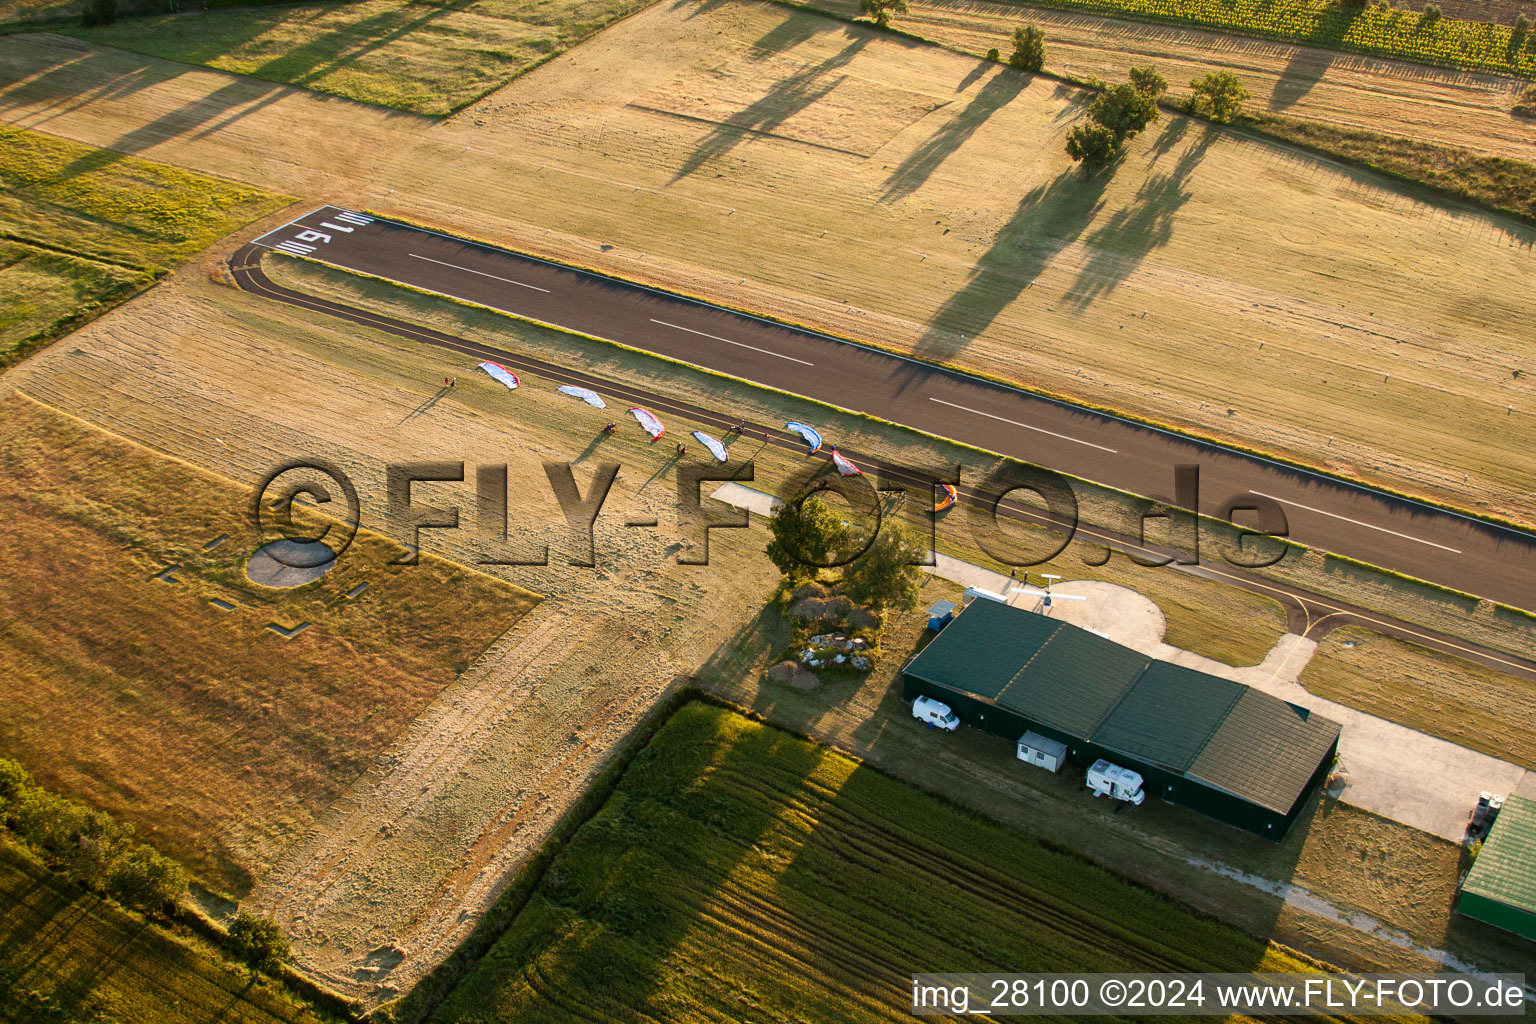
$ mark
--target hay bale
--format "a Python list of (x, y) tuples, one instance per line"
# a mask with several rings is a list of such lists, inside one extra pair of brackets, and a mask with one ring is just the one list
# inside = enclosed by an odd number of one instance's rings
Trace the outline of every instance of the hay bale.
[(808, 691), (818, 688), (822, 683), (815, 673), (805, 670), (796, 664), (796, 671), (793, 677), (788, 681), (788, 685), (796, 689)]
[(855, 629), (880, 629), (883, 619), (880, 613), (870, 608), (862, 606), (856, 607), (851, 607), (847, 615), (850, 626)]

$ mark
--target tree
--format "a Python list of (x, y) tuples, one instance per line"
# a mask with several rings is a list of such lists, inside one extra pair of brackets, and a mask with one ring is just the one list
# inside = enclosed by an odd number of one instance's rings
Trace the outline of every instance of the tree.
[(986, 60), (997, 62), (1001, 60), (1000, 50), (996, 47), (988, 49), (986, 56)]
[(1075, 126), (1068, 132), (1066, 150), (1073, 160), (1081, 162), (1086, 173), (1091, 174), (1112, 162), (1121, 154), (1121, 140), (1111, 129), (1099, 123), (1092, 121)]
[(88, 27), (110, 25), (116, 20), (118, 12), (118, 5), (117, 0), (85, 0), (82, 12), (82, 20), (84, 25)]
[(1206, 110), (1211, 120), (1221, 123), (1228, 123), (1241, 112), (1244, 101), (1251, 95), (1242, 85), (1237, 75), (1229, 71), (1211, 72), (1202, 78), (1192, 80), (1191, 85), (1194, 93), (1190, 102), (1191, 111)]
[(227, 930), (225, 944), (232, 955), (255, 971), (272, 974), (290, 958), (289, 945), (275, 922), (241, 911)]
[(1434, 4), (1426, 4), (1422, 11), (1420, 21), (1420, 26), (1426, 28), (1434, 26), (1441, 18), (1442, 12), (1440, 8)]
[(865, 552), (845, 568), (843, 574), (843, 593), (856, 603), (866, 605), (878, 611), (890, 606), (908, 611), (916, 605), (920, 578), (916, 564), (924, 553), (906, 523), (894, 520), (886, 522), (873, 542)]
[(1090, 105), (1088, 113), (1091, 118), (1114, 133), (1119, 143), (1143, 130), (1150, 123), (1158, 119), (1159, 113), (1154, 96), (1140, 92), (1132, 83), (1122, 83), (1099, 94)]
[(1043, 68), (1045, 60), (1045, 32), (1032, 24), (1016, 28), (1013, 38), (1014, 48), (1008, 63), (1015, 68), (1031, 72), (1038, 72)]
[(769, 521), (770, 539), (767, 548), (767, 555), (789, 584), (793, 585), (813, 578), (819, 568), (832, 565), (836, 552), (847, 546), (851, 538), (851, 532), (837, 513), (815, 494), (802, 494), (778, 507)]
[(110, 866), (105, 881), (106, 893), (120, 904), (148, 912), (158, 912), (176, 900), (187, 888), (188, 880), (185, 872), (179, 865), (144, 845), (138, 845)]
[(860, 0), (860, 12), (871, 16), (878, 27), (885, 28), (889, 26), (892, 16), (892, 12), (903, 15), (908, 14), (908, 6), (905, 0)]
[(1153, 66), (1149, 65), (1144, 67), (1132, 67), (1129, 72), (1130, 83), (1137, 93), (1155, 100), (1163, 94), (1168, 89), (1168, 82)]

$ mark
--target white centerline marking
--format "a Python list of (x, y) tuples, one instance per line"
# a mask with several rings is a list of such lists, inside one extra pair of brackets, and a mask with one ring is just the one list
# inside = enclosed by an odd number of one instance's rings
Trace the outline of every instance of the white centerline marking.
[(811, 362), (726, 338), (651, 318), (651, 322), (664, 326), (709, 338), (729, 344), (808, 366), (814, 366)]
[(410, 257), (458, 270), (512, 284), (524, 288), (549, 294), (551, 290), (491, 274), (479, 271), (411, 253)]
[(1025, 423), (992, 414), (950, 402), (934, 397), (929, 397), (931, 401), (953, 408), (996, 420), (1104, 451), (1114, 454), (1119, 454), (1116, 449), (1111, 448), (1058, 433)]
[(1460, 550), (1385, 528), (1285, 499), (1250, 490), (1251, 494), (1308, 511), (1323, 515), (1397, 537), (1440, 549), (1451, 553), (1462, 554)]

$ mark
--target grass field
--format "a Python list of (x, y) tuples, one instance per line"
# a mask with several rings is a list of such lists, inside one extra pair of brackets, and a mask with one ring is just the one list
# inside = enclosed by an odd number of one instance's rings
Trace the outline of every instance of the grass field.
[(906, 1019), (913, 971), (1280, 970), (1300, 966), (1294, 957), (1149, 894), (1065, 854), (1052, 852), (812, 743), (715, 707), (696, 703), (682, 707), (635, 760), (602, 810), (572, 837), (505, 934), (431, 1019), (438, 1021), (800, 1020), (887, 1021)]
[[(1345, 56), (1325, 48), (1262, 41), (1172, 24), (1155, 25), (1080, 12), (1021, 6), (1004, 0), (925, 0), (909, 4), (909, 13), (898, 20), (899, 28), (979, 56), (996, 46), (1009, 53), (1008, 37), (1023, 19), (1047, 32), (1047, 70), (1083, 79), (1123, 80), (1128, 66), (1152, 63), (1167, 77), (1173, 99), (1188, 97), (1190, 80), (1217, 69), (1234, 70), (1252, 95), (1246, 109), (1266, 116), (1262, 129), (1275, 132), (1282, 116), (1347, 132), (1380, 132), (1423, 143), (1529, 162), (1536, 161), (1536, 136), (1509, 111), (1526, 82), (1521, 79), (1434, 69), (1418, 64), (1361, 56)], [(859, 17), (858, 4), (849, 0), (819, 0), (813, 5), (844, 17)]]
[[(4, 401), (0, 430), (0, 503), (14, 544), (0, 574), (0, 689), (11, 712), (0, 726), (0, 752), (21, 762), (45, 784), (136, 824), (141, 833), (214, 886), (244, 894), (253, 877), (354, 780), (438, 692), (534, 604), (533, 596), (434, 559), (414, 568), (389, 565), (399, 548), (366, 534), (325, 580), (291, 593), (258, 587), (244, 576), (244, 561), (257, 544), (245, 512), (249, 494), (241, 488), (13, 396)], [(290, 629), (306, 621), (313, 625), (288, 641), (266, 627), (272, 622)], [(369, 588), (352, 600), (343, 595), (362, 583)], [(174, 584), (156, 576), (176, 565)]]
[(38, 861), (6, 839), (0, 839), (0, 1019), (31, 1024), (204, 1024), (317, 1024), (329, 1020), (264, 980), (223, 963), (214, 952), (125, 913), (110, 902), (57, 881)]
[(615, 20), (643, 7), (646, 0), (383, 0), (360, 0), (356, 2), (238, 7), (166, 17), (123, 19), (108, 27), (72, 30), (95, 42), (423, 114), (440, 115), (459, 109)]
[(173, 266), (235, 228), (286, 205), (288, 199), (245, 186), (15, 128), (0, 126), (0, 370), (147, 285)]
[(1299, 680), (1309, 691), (1493, 756), (1536, 770), (1536, 683), (1467, 662), (1449, 658), (1362, 627), (1347, 626), (1328, 634)]
[[(1526, 484), (1536, 472), (1535, 376), (1527, 372), (1519, 325), (1532, 315), (1527, 259), (1536, 229), (1453, 206), (1271, 143), (1169, 117), (1137, 140), (1116, 172), (1085, 183), (1061, 149), (1082, 100), (1074, 91), (952, 53), (782, 8), (749, 4), (649, 7), (430, 131), (417, 121), (213, 75), (183, 72), (51, 117), (50, 129), (93, 141), (121, 137), (127, 124), (147, 150), (185, 164), (404, 216), (752, 308), (1244, 444), (1458, 505), (1527, 521), (1536, 515)], [(18, 44), (0, 39), (0, 66), (24, 83), (5, 94), (11, 119), (43, 115), (64, 96), (109, 85), (143, 59)], [(839, 90), (878, 87), (947, 101), (891, 136), (888, 111), (873, 112), (852, 147)], [(645, 108), (645, 99), (666, 83), (683, 83), (693, 97), (755, 97), (715, 124)], [(238, 118), (231, 132), (202, 131), (224, 111)]]

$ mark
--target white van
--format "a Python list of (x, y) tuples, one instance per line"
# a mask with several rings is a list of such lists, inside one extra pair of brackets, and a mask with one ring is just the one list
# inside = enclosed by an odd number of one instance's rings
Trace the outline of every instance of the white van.
[(918, 696), (913, 702), (912, 713), (914, 718), (928, 724), (930, 728), (936, 727), (948, 731), (955, 731), (961, 722), (948, 705), (927, 697)]

